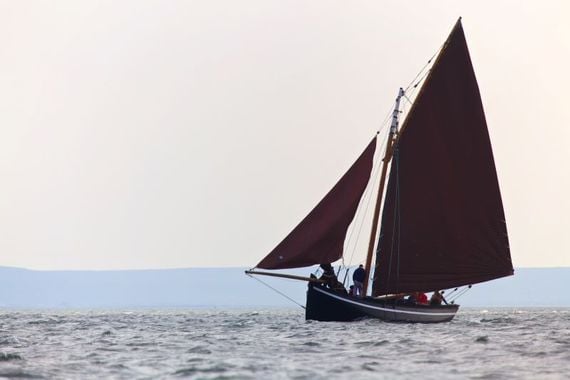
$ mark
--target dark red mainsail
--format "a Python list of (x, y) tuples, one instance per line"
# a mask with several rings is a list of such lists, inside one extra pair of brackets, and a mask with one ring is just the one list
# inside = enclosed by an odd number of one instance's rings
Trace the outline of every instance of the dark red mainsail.
[(354, 217), (360, 200), (369, 180), (372, 168), (376, 144), (375, 137), (357, 160), (332, 189), (289, 235), (255, 267), (266, 269), (280, 269), (304, 267), (324, 263), (331, 263), (339, 259), (342, 255), (344, 242), (347, 230)]
[(383, 211), (373, 287), (373, 295), (443, 289), (481, 282), (513, 274), (505, 218), (487, 126), (478, 88), (461, 23), (458, 21), (430, 72), (403, 126), (395, 147)]

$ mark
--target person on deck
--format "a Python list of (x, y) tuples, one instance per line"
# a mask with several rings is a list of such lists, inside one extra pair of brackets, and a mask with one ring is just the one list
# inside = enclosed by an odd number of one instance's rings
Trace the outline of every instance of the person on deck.
[(350, 285), (349, 290), (349, 295), (354, 296), (356, 295), (356, 291), (354, 285)]
[(412, 293), (405, 299), (405, 303), (411, 305), (415, 305), (417, 302), (417, 293)]
[(435, 290), (430, 299), (430, 305), (435, 305), (433, 306), (441, 305), (443, 301), (444, 302), (447, 304), (441, 292), (437, 290)]
[(325, 281), (325, 284), (330, 288), (336, 291), (346, 294), (346, 290), (343, 284), (339, 282), (333, 268), (330, 264), (320, 264), (321, 269), (323, 270), (323, 274), (321, 275), (320, 279)]
[(333, 267), (329, 264), (320, 264), (320, 268), (324, 271), (323, 272), (320, 278), (320, 279), (325, 281), (326, 284), (329, 285), (334, 281), (332, 280), (337, 280)]
[(428, 304), (428, 300), (426, 294), (422, 292), (414, 292), (406, 299), (406, 303), (409, 304)]
[(362, 297), (364, 296), (363, 285), (363, 284), (365, 277), (365, 271), (362, 264), (354, 271), (353, 276), (354, 289), (355, 289), (354, 295), (356, 295)]
[(417, 296), (417, 301), (415, 301), (419, 304), (428, 304), (428, 299), (426, 294), (422, 292), (418, 292), (416, 298)]

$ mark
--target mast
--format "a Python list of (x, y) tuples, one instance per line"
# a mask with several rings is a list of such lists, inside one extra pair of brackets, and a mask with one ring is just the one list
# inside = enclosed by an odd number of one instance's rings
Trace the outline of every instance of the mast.
[(367, 292), (368, 284), (371, 271), (371, 264), (376, 238), (379, 219), (379, 215), (381, 207), (382, 195), (384, 190), (388, 164), (391, 159), (393, 141), (397, 135), (398, 127), (398, 121), (400, 100), (404, 94), (404, 90), (400, 88), (396, 99), (395, 106), (392, 116), (392, 121), (390, 130), (387, 141), (385, 155), (382, 160), (383, 164), (381, 176), (374, 213), (367, 256), (365, 266), (365, 276), (363, 285), (364, 293), (365, 295)]
[[(392, 122), (390, 131), (387, 142), (386, 151), (383, 161), (383, 165), (380, 184), (374, 213), (373, 222), (365, 268), (366, 272), (365, 280), (363, 286), (365, 293), (367, 290), (371, 269), (371, 264), (379, 220), (379, 214), (381, 206), (382, 197), (385, 185), (388, 165), (392, 157), (392, 149), (395, 143), (399, 140), (401, 133), (408, 125), (408, 118), (405, 119), (400, 132), (398, 134), (399, 114), (399, 105), (401, 97), (404, 96), (404, 90), (400, 88), (396, 101), (395, 107), (392, 116)], [(449, 40), (454, 31), (461, 26), (461, 18), (460, 16), (444, 44), (429, 73), (416, 98), (420, 97), (424, 90), (425, 84), (431, 77), (433, 69), (438, 64), (443, 52), (449, 44)], [(408, 114), (411, 114), (417, 102), (414, 102)]]

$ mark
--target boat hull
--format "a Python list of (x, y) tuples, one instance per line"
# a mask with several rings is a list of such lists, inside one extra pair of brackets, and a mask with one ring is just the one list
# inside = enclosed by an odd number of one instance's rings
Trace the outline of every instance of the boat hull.
[(360, 298), (341, 294), (323, 286), (314, 285), (309, 287), (307, 292), (306, 315), (306, 320), (329, 321), (351, 321), (364, 318), (374, 318), (389, 322), (428, 323), (434, 323), (447, 322), (453, 319), (460, 305), (441, 305), (437, 306), (427, 305), (409, 305), (392, 300), (379, 300), (371, 298)]

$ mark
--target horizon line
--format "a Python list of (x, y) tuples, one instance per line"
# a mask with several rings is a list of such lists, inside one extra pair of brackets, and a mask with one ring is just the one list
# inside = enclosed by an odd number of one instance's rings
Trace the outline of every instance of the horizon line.
[[(232, 269), (237, 269), (244, 270), (251, 269), (251, 267), (243, 266), (208, 266), (186, 267), (151, 268), (125, 269), (38, 269), (22, 267), (0, 265), (0, 269), (8, 269), (29, 271), (38, 272), (122, 272), (163, 271), (186, 270), (196, 270), (200, 269), (207, 270)], [(534, 267), (526, 266), (522, 266), (520, 267), (514, 267), (515, 271), (521, 269), (570, 269), (570, 266), (532, 266)], [(288, 270), (297, 270), (312, 267), (303, 267), (301, 268), (292, 268)]]

